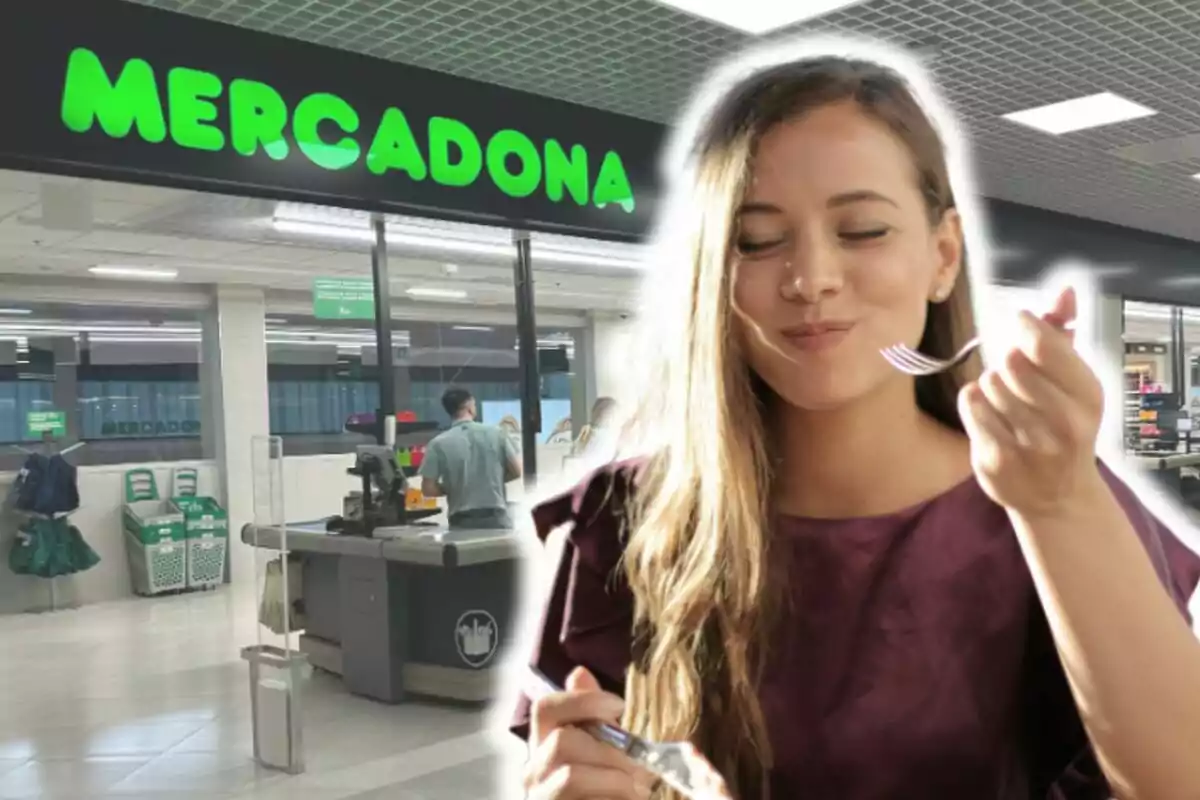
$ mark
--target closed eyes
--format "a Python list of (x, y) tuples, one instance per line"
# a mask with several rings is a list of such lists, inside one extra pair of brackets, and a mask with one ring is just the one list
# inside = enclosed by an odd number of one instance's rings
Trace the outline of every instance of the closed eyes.
[[(736, 243), (737, 251), (744, 255), (757, 255), (766, 253), (787, 243), (787, 238), (776, 238), (763, 240), (741, 239)], [(850, 244), (862, 243), (880, 239), (884, 237), (891, 231), (889, 227), (841, 231), (838, 235), (843, 242)]]

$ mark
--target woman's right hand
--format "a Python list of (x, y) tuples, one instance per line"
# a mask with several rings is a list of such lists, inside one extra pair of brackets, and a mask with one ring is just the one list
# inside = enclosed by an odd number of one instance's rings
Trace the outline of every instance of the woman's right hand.
[(625, 704), (619, 697), (603, 692), (595, 678), (586, 669), (578, 668), (568, 678), (566, 690), (535, 701), (532, 707), (530, 741), (531, 755), (525, 773), (525, 789), (530, 800), (586, 800), (590, 798), (602, 798), (614, 800), (645, 800), (650, 797), (655, 778), (614, 747), (597, 740), (578, 726), (599, 722), (618, 724)]

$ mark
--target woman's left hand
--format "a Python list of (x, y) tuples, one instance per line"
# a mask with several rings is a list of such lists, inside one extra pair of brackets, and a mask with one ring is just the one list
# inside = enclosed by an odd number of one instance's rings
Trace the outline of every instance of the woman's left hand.
[(972, 466), (981, 485), (994, 502), (1027, 519), (1051, 516), (1065, 509), (1073, 501), (1086, 502), (1103, 482), (1097, 466), (1095, 448), (1104, 405), (1103, 390), (1097, 377), (1075, 350), (1073, 333), (1064, 328), (1077, 318), (1075, 290), (1061, 292), (1052, 311), (1040, 319), (1025, 311), (1021, 314), (1017, 341), (997, 367), (986, 370), (979, 380), (964, 387), (959, 398), (959, 409), (971, 443)]

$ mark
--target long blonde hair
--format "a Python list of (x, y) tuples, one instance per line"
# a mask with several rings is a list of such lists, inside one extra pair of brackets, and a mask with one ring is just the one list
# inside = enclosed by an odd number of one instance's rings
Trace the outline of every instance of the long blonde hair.
[[(764, 418), (770, 393), (748, 366), (741, 348), (732, 296), (733, 216), (743, 197), (751, 160), (764, 133), (783, 121), (830, 103), (852, 101), (867, 115), (887, 125), (910, 149), (933, 225), (955, 204), (940, 136), (901, 76), (871, 62), (829, 57), (790, 63), (758, 71), (726, 93), (702, 128), (677, 189), (680, 239), (672, 245), (683, 262), (672, 287), (654, 297), (656, 313), (674, 320), (674, 331), (661, 331), (648, 391), (626, 430), (629, 439), (655, 441), (630, 503), (623, 570), (635, 600), (634, 659), (627, 681), (627, 726), (659, 740), (692, 740), (711, 758), (740, 797), (765, 796), (772, 751), (757, 691), (769, 636), (777, 619), (782, 579), (771, 571), (769, 519), (774, 457)], [(921, 349), (933, 356), (947, 356), (974, 331), (965, 274), (946, 303), (931, 304)], [(916, 402), (926, 413), (959, 430), (956, 393), (978, 366), (969, 364), (953, 372), (916, 381)]]

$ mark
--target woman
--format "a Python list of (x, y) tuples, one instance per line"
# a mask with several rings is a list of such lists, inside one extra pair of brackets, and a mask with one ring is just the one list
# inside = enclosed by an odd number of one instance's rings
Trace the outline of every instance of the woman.
[(599, 453), (608, 457), (617, 446), (611, 425), (616, 412), (616, 402), (613, 398), (605, 396), (597, 399), (593, 405), (589, 424), (585, 426), (576, 440), (574, 450), (576, 456), (588, 453)]
[(962, 229), (940, 137), (905, 81), (876, 63), (822, 57), (760, 70), (726, 92), (703, 126), (678, 193), (691, 198), (687, 277), (656, 299), (663, 316), (673, 301), (682, 334), (666, 342), (642, 425), (661, 434), (644, 458), (611, 465), (534, 513), (541, 534), (570, 522), (568, 545), (546, 611), (536, 665), (568, 690), (521, 711), (514, 729), (532, 744), (525, 789), (538, 798), (626, 798), (670, 795), (618, 754), (574, 726), (598, 719), (617, 721), (654, 740), (692, 740), (740, 798), (1173, 798), (1200, 792), (1200, 646), (1189, 631), (1182, 602), (1200, 581), (1200, 560), (1173, 538), (1095, 458), (1103, 395), (1097, 380), (1072, 347), (1075, 296), (1066, 291), (1043, 319), (1024, 315), (1010, 349), (980, 376), (977, 364), (918, 381), (893, 370), (879, 352), (898, 341), (944, 358), (973, 335)]

